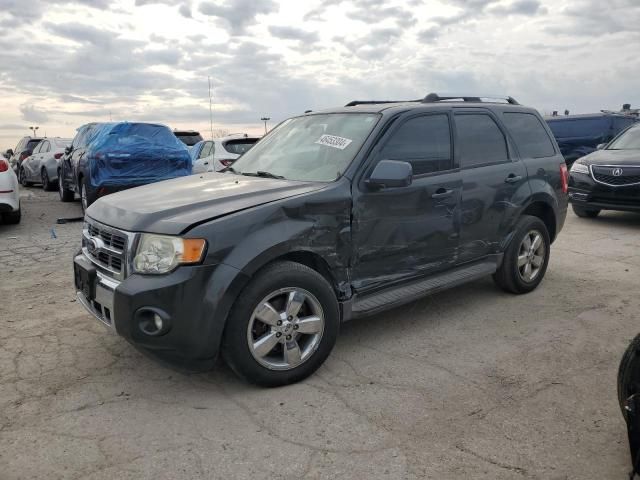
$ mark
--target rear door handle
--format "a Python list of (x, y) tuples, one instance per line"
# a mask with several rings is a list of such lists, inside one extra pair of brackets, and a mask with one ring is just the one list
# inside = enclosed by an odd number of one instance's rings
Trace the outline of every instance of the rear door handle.
[(513, 174), (510, 174), (505, 180), (506, 183), (516, 183), (522, 180), (523, 178), (522, 176)]
[(453, 194), (453, 190), (448, 190), (444, 188), (439, 188), (436, 192), (431, 195), (432, 200), (433, 199), (440, 199), (448, 197), (452, 195)]

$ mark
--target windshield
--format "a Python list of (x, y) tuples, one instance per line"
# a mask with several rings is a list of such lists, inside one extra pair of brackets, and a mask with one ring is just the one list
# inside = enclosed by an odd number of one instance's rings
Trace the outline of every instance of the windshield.
[(247, 175), (253, 174), (263, 176), (267, 173), (271, 176), (277, 176), (292, 180), (330, 182), (339, 178), (353, 159), (379, 119), (379, 114), (343, 113), (345, 114), (322, 114), (293, 118), (284, 122), (236, 161), (233, 165), (233, 171)]
[(612, 150), (633, 150), (640, 149), (640, 127), (633, 127), (622, 134), (615, 140), (609, 145), (607, 149)]

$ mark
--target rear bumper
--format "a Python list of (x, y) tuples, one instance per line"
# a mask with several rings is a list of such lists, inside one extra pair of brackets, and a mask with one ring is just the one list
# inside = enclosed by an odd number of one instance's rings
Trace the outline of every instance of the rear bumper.
[(8, 213), (15, 212), (19, 210), (19, 193), (15, 190), (10, 193), (0, 193), (0, 213)]
[(632, 186), (612, 187), (597, 183), (588, 175), (571, 173), (569, 181), (569, 200), (573, 205), (588, 209), (597, 210), (614, 210), (621, 211), (640, 212), (640, 185)]

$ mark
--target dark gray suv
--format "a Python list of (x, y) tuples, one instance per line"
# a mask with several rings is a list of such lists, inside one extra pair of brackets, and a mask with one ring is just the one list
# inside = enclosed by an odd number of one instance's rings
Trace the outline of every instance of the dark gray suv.
[(550, 257), (550, 246), (563, 226), (567, 208), (567, 168), (547, 125), (535, 110), (521, 106), (514, 99), (448, 98), (432, 94), (421, 100), (401, 102), (352, 102), (345, 107), (310, 113), (284, 121), (223, 173), (196, 175), (102, 197), (86, 211), (81, 252), (73, 259), (78, 300), (102, 323), (137, 346), (165, 360), (189, 368), (210, 368), (219, 352), (235, 372), (247, 380), (265, 386), (287, 385), (311, 374), (325, 361), (335, 343), (341, 322), (400, 306), (428, 294), (491, 274), (502, 289), (519, 295), (535, 289), (544, 277)]

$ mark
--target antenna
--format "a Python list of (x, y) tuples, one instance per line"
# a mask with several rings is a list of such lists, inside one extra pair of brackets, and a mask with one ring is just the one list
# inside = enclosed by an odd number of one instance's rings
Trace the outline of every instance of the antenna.
[(213, 140), (214, 136), (213, 135), (213, 106), (212, 95), (211, 82), (211, 78), (209, 75), (208, 79), (209, 97), (210, 117), (210, 129), (211, 139)]

